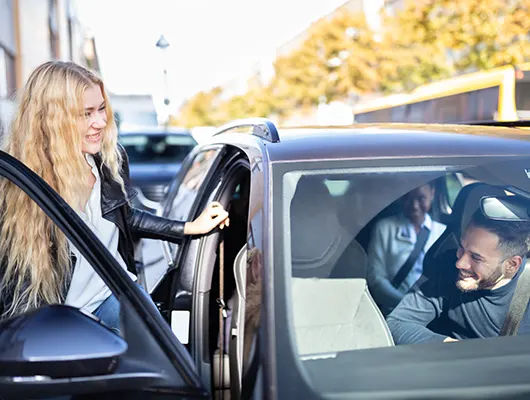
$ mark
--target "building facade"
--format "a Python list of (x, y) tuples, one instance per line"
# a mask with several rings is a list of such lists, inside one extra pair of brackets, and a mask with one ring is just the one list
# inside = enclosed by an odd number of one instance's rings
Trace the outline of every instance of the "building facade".
[(54, 59), (65, 60), (71, 60), (99, 71), (99, 66), (94, 41), (81, 22), (77, 13), (76, 0), (0, 0), (0, 130), (6, 130), (13, 111), (17, 89), (21, 88), (33, 69), (43, 62)]

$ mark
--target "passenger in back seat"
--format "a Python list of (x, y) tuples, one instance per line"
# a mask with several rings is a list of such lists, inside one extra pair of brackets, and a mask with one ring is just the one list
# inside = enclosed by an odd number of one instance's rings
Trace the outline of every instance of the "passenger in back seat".
[(445, 225), (432, 220), (431, 216), (428, 214), (434, 197), (434, 187), (430, 184), (426, 184), (407, 193), (402, 199), (402, 213), (378, 221), (373, 230), (368, 249), (368, 283), (371, 294), (385, 316), (397, 306), (407, 292), (421, 275), (424, 255), (433, 243), (438, 239), (445, 229)]

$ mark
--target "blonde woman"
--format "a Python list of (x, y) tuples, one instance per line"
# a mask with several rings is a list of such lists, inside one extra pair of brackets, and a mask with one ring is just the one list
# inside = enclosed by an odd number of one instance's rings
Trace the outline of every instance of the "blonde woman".
[[(219, 203), (211, 203), (194, 222), (171, 221), (130, 207), (130, 199), (136, 194), (129, 186), (128, 159), (124, 150), (117, 142), (117, 130), (102, 80), (88, 69), (71, 62), (52, 61), (41, 65), (31, 74), (21, 95), (20, 103), (4, 145), (5, 151), (17, 158), (38, 174), (65, 199), (134, 279), (133, 238), (143, 237), (177, 242), (185, 235), (198, 235), (207, 233), (219, 225), (221, 229), (229, 223), (228, 214)], [(13, 184), (3, 181), (0, 187), (0, 254), (4, 255), (0, 267), (0, 317), (4, 319), (47, 304), (65, 303), (96, 315), (110, 327), (119, 330), (119, 303), (90, 265), (32, 200)]]

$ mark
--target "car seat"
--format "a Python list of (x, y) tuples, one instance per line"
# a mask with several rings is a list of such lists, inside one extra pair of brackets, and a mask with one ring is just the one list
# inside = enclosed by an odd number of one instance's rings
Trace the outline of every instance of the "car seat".
[(370, 295), (366, 282), (367, 258), (363, 249), (340, 224), (335, 204), (322, 178), (317, 176), (304, 176), (299, 181), (293, 197), (290, 209), (291, 226), (292, 298), (293, 318), (298, 349), (300, 355), (334, 352), (365, 348), (391, 346), (393, 341), (385, 321)]

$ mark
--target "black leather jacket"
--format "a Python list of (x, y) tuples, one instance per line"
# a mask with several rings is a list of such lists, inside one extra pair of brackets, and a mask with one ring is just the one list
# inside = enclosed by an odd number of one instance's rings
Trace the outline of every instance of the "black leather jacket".
[(131, 207), (130, 202), (138, 193), (130, 187), (128, 158), (124, 149), (119, 146), (123, 157), (122, 174), (127, 194), (126, 199), (120, 185), (111, 178), (110, 171), (103, 165), (99, 156), (94, 157), (97, 166), (101, 177), (101, 198), (102, 214), (104, 218), (116, 224), (120, 232), (119, 237), (118, 251), (128, 266), (129, 271), (136, 273), (134, 257), (134, 242), (140, 238), (161, 239), (167, 241), (178, 243), (184, 235), (184, 222), (171, 220)]

